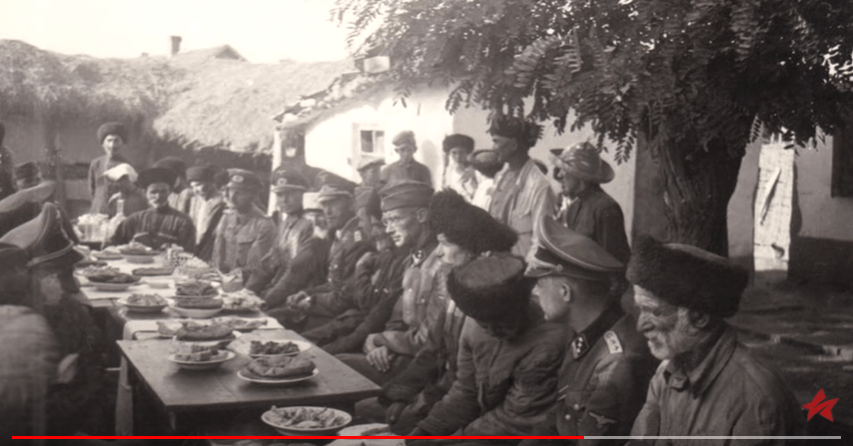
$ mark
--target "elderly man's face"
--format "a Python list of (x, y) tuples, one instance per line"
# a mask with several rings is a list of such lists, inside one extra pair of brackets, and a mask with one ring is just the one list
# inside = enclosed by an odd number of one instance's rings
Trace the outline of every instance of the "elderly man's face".
[(409, 142), (405, 142), (399, 145), (395, 145), (394, 151), (398, 153), (401, 162), (406, 163), (412, 161), (416, 150), (414, 145)]
[(539, 278), (531, 293), (542, 308), (546, 320), (551, 321), (561, 320), (569, 314), (569, 302), (571, 294), (571, 289), (568, 283), (569, 279), (562, 276), (556, 276), (552, 275)]
[(146, 194), (149, 204), (153, 208), (159, 208), (168, 205), (168, 198), (171, 192), (171, 186), (166, 183), (153, 183), (147, 187)]
[(426, 221), (420, 216), (419, 209), (415, 208), (399, 208), (389, 211), (383, 212), (382, 221), (391, 239), (398, 248), (414, 246), (424, 229)]
[(672, 359), (693, 349), (699, 341), (700, 337), (698, 331), (690, 321), (688, 309), (673, 305), (655, 296), (647, 290), (635, 285), (634, 287), (635, 293), (634, 300), (639, 312), (636, 329), (646, 337), (652, 355), (661, 360)]
[(107, 155), (111, 156), (119, 152), (119, 151), (124, 144), (124, 142), (120, 135), (107, 135), (102, 142), (102, 146), (104, 150)]
[(518, 149), (518, 145), (516, 139), (494, 134), (493, 133), (492, 138), (493, 145), (492, 149), (497, 155), (501, 163), (506, 162)]

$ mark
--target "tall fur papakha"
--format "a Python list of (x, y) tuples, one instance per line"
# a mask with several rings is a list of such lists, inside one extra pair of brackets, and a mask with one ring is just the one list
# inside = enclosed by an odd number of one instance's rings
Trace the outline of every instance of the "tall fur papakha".
[(432, 197), (430, 205), (430, 225), (434, 234), (442, 234), (451, 242), (476, 255), (489, 251), (502, 252), (508, 252), (517, 242), (518, 236), (513, 229), (497, 221), (486, 211), (469, 203), (453, 189), (446, 189), (437, 193)]
[(630, 282), (647, 290), (656, 296), (674, 305), (682, 306), (714, 316), (725, 318), (732, 316), (737, 312), (740, 299), (748, 281), (748, 272), (724, 258), (692, 246), (679, 244), (664, 244), (647, 235), (636, 240), (627, 271), (627, 277)]
[(488, 323), (517, 321), (526, 313), (530, 300), (531, 292), (537, 279), (524, 277), (525, 261), (519, 257), (507, 255), (481, 257), (471, 262), (453, 269), (447, 279), (447, 291), (462, 312), (475, 320)]
[(527, 151), (536, 144), (537, 141), (542, 137), (543, 127), (536, 123), (522, 118), (504, 115), (500, 115), (493, 118), (490, 123), (489, 133), (515, 139), (523, 150)]

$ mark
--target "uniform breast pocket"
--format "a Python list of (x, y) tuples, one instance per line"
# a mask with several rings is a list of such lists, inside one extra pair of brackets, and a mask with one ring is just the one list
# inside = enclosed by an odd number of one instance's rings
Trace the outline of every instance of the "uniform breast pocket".
[(255, 234), (247, 233), (238, 233), (236, 237), (237, 248), (239, 251), (239, 258), (244, 261), (248, 253), (257, 237)]

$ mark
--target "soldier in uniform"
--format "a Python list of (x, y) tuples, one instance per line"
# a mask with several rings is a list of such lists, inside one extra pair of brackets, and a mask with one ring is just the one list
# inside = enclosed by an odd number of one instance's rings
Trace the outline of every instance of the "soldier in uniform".
[[(624, 270), (624, 265), (590, 239), (561, 225), (552, 216), (541, 221), (539, 246), (525, 275), (539, 279), (533, 292), (544, 312), (546, 319), (564, 323), (574, 336), (566, 346), (566, 351), (558, 377), (558, 399), (549, 419), (538, 428), (534, 436), (627, 436), (634, 420), (645, 400), (645, 394), (658, 362), (649, 352), (644, 339), (636, 330), (634, 318), (624, 313), (618, 299), (609, 292), (610, 274)], [(619, 440), (587, 440), (583, 444), (622, 444)], [(535, 440), (526, 440), (522, 445), (546, 444)]]
[(381, 184), (388, 185), (399, 181), (408, 180), (420, 182), (432, 186), (431, 172), (428, 167), (420, 163), (414, 159), (414, 155), (417, 150), (417, 144), (415, 138), (415, 134), (411, 131), (407, 130), (399, 133), (391, 140), (395, 151), (399, 156), (399, 160), (385, 167), (381, 172)]
[(254, 173), (241, 169), (229, 169), (229, 182), (226, 187), (229, 210), (222, 218), (217, 228), (212, 259), (213, 265), (225, 274), (236, 268), (242, 271), (244, 279), (251, 276), (258, 267), (261, 260), (271, 249), (275, 235), (275, 225), (255, 204), (262, 184)]
[(246, 287), (261, 295), (272, 285), (276, 284), (287, 272), (290, 266), (290, 262), (306, 245), (313, 234), (313, 224), (303, 216), (303, 196), (307, 188), (307, 181), (299, 174), (295, 172), (277, 171), (273, 176), (272, 180), (273, 184), (272, 188), (277, 198), (277, 208), (285, 216), (277, 229), (276, 238), (273, 247), (267, 255), (263, 258), (258, 266), (248, 279)]
[(106, 242), (104, 246), (121, 245), (135, 241), (155, 249), (160, 249), (169, 244), (176, 244), (189, 252), (193, 252), (195, 245), (195, 226), (188, 215), (170, 207), (168, 203), (168, 197), (171, 192), (171, 186), (175, 181), (175, 173), (169, 169), (161, 168), (151, 168), (141, 171), (138, 178), (138, 185), (145, 190), (149, 203), (149, 208), (131, 215), (120, 223), (113, 234)]
[[(373, 242), (361, 227), (355, 213), (353, 191), (349, 184), (339, 181), (334, 177), (328, 176), (318, 195), (318, 201), (323, 209), (327, 231), (332, 240), (329, 256), (328, 270), (326, 283), (286, 296), (286, 305), (294, 311), (308, 316), (304, 329), (310, 329), (326, 323), (349, 308), (347, 294), (354, 280), (356, 263), (366, 253), (373, 249)], [(283, 296), (270, 292), (267, 298), (280, 302)]]
[[(754, 440), (738, 440), (736, 444), (786, 444), (785, 440), (770, 441), (760, 436), (801, 436), (804, 426), (804, 415), (788, 389), (774, 371), (757, 361), (737, 339), (737, 333), (724, 320), (737, 312), (740, 299), (748, 280), (747, 272), (724, 258), (693, 246), (672, 243), (663, 244), (650, 237), (638, 239), (627, 272), (628, 279), (634, 286), (634, 299), (639, 311), (637, 328), (646, 338), (652, 354), (662, 361), (650, 383), (645, 404), (634, 422), (631, 436), (757, 436)], [(671, 445), (669, 440), (638, 440), (635, 444)], [(704, 444), (730, 444), (728, 439), (706, 440)]]
[(381, 170), (385, 163), (382, 158), (370, 157), (364, 156), (359, 162), (356, 169), (361, 179), (361, 185), (367, 187), (378, 188), (382, 186), (381, 177)]

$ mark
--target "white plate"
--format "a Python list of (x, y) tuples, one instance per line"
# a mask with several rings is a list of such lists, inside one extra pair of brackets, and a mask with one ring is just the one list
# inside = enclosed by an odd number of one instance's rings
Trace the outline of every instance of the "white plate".
[[(279, 408), (274, 407), (263, 414), (261, 418), (267, 424), (273, 427), (283, 435), (302, 435), (306, 436), (319, 435), (332, 435), (349, 424), (352, 420), (351, 414), (335, 409), (329, 408), (305, 406), (304, 407), (296, 406), (295, 407)], [(279, 424), (274, 421), (274, 411), (296, 411), (302, 408), (315, 411), (320, 411), (325, 410), (334, 412), (336, 416), (344, 418), (344, 422), (334, 427), (322, 428), (298, 428)]]
[(201, 346), (206, 347), (211, 347), (215, 346), (235, 340), (239, 334), (239, 332), (232, 331), (230, 335), (221, 339), (211, 340), (179, 340), (176, 335), (171, 338), (173, 342), (181, 344), (192, 344)]
[(272, 386), (293, 384), (308, 380), (318, 375), (319, 371), (316, 367), (310, 375), (293, 378), (256, 378), (250, 376), (242, 370), (237, 372), (238, 377), (248, 382), (264, 385), (268, 385)]
[(222, 308), (208, 309), (199, 309), (183, 308), (172, 305), (169, 307), (183, 316), (192, 318), (205, 319), (210, 318), (218, 314), (222, 311)]
[(206, 370), (216, 368), (221, 364), (235, 357), (235, 353), (230, 351), (222, 351), (216, 358), (209, 361), (184, 361), (175, 359), (175, 355), (171, 354), (167, 355), (167, 359), (182, 368), (190, 370)]
[(113, 292), (118, 291), (126, 291), (132, 286), (139, 284), (139, 281), (134, 282), (130, 283), (116, 283), (94, 282), (89, 279), (89, 283), (98, 290), (101, 291)]
[(164, 308), (168, 306), (168, 302), (161, 305), (139, 305), (129, 304), (126, 297), (123, 297), (119, 299), (118, 298), (117, 303), (126, 307), (130, 311), (144, 313), (157, 313), (161, 312)]
[[(270, 342), (274, 342), (277, 344), (281, 344), (292, 343), (296, 345), (299, 350), (295, 352), (283, 354), (249, 354), (250, 357), (255, 358), (270, 356), (284, 355), (285, 356), (294, 356), (311, 348), (312, 344), (308, 342), (297, 340), (258, 340), (263, 343)], [(249, 343), (249, 350), (251, 353), (251, 340)]]

